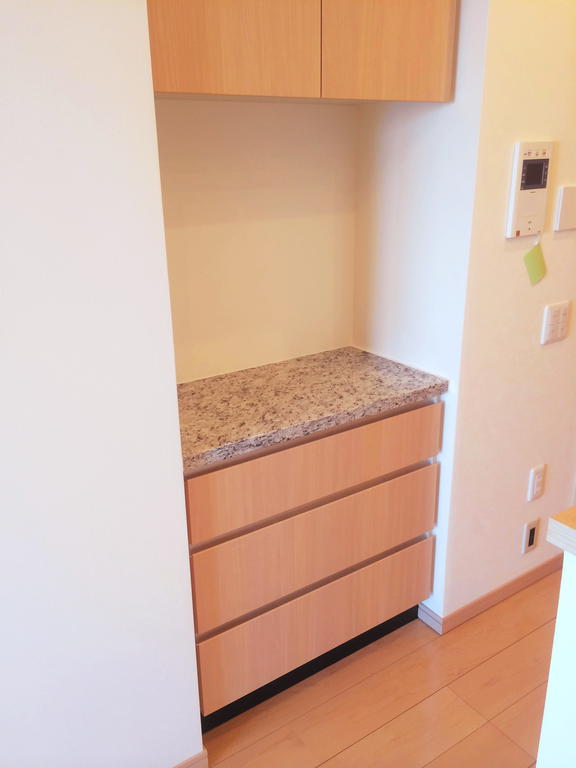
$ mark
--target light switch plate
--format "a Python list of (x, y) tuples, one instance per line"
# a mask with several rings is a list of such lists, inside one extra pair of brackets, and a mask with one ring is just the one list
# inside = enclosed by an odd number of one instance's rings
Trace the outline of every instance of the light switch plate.
[(546, 465), (542, 464), (532, 468), (530, 471), (527, 496), (527, 501), (529, 502), (541, 497), (544, 491), (544, 484)]
[(576, 186), (563, 186), (559, 188), (557, 201), (554, 228), (555, 232), (565, 230), (576, 229)]
[(545, 307), (543, 318), (540, 343), (543, 345), (560, 341), (566, 338), (568, 330), (571, 301), (566, 301), (549, 305)]

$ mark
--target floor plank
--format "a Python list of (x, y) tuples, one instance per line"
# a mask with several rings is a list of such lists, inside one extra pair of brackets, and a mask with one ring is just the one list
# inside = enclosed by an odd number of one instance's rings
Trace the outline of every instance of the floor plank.
[(512, 646), (504, 650), (483, 663), (450, 685), (454, 692), (489, 720), (505, 710), (547, 680), (554, 630), (554, 622), (552, 621), (533, 632)]
[(375, 673), (341, 694), (306, 712), (292, 721), (220, 762), (213, 757), (214, 740), (208, 748), (211, 764), (221, 764), (227, 768), (248, 766), (265, 768), (287, 766), (302, 768), (314, 768), (382, 726), (480, 664), (549, 621), (555, 616), (559, 581), (558, 573), (546, 578), (415, 651), (390, 667)]
[(382, 638), (331, 666), (204, 735), (204, 744), (209, 752), (212, 766), (216, 764), (321, 704), (350, 688), (376, 672), (381, 671), (439, 636), (421, 621), (415, 621)]
[(324, 763), (323, 768), (410, 768), (421, 768), (483, 725), (485, 720), (446, 687), (384, 726)]
[(538, 748), (546, 694), (547, 684), (544, 683), (495, 718), (492, 723), (523, 749), (534, 757), (537, 757)]
[(492, 725), (488, 723), (479, 729), (428, 764), (426, 768), (484, 768), (488, 765), (498, 768), (531, 768), (534, 759)]

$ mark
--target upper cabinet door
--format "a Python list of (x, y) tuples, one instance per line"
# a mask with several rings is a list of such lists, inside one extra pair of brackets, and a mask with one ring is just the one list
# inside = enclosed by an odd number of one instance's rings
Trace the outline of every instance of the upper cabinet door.
[(323, 0), (323, 40), (322, 95), (327, 98), (382, 100), (447, 101), (453, 99), (456, 24), (458, 0)]
[(321, 81), (321, 0), (148, 0), (148, 7), (154, 87), (156, 92), (301, 97), (319, 97)]

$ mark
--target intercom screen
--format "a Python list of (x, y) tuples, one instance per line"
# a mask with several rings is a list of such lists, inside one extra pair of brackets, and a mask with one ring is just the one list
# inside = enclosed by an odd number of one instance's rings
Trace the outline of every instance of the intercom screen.
[(525, 160), (523, 164), (521, 189), (537, 189), (546, 187), (547, 174), (549, 159), (535, 159), (533, 160)]

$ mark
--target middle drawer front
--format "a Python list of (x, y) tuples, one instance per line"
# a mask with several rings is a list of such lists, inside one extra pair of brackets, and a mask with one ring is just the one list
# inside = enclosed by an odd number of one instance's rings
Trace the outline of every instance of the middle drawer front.
[(198, 644), (198, 650), (202, 711), (206, 715), (334, 648), (424, 600), (430, 593), (432, 580), (433, 538), (427, 538), (411, 546), (280, 606)]
[(192, 555), (191, 559), (193, 575), (197, 633), (202, 634), (371, 558), (429, 531), (434, 525), (439, 464), (432, 464), (424, 468), (399, 477)]

